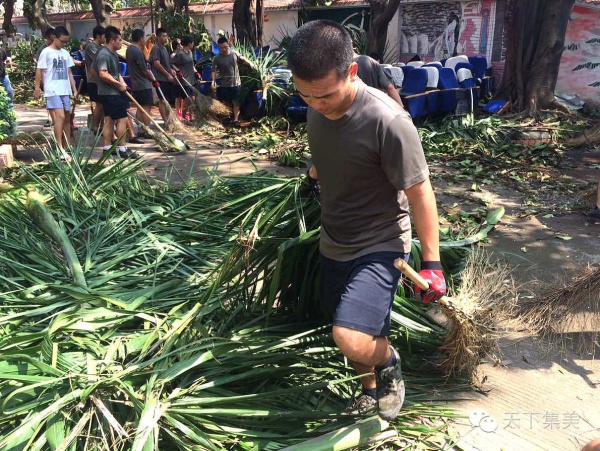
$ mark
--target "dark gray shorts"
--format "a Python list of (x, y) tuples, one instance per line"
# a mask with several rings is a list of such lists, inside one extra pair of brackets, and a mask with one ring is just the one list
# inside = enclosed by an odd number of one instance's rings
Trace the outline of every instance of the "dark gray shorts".
[(153, 97), (152, 89), (145, 89), (147, 90), (132, 91), (132, 95), (135, 100), (142, 106), (151, 106), (154, 104)]
[(394, 265), (395, 259), (400, 258), (407, 259), (409, 254), (394, 252), (375, 252), (347, 262), (336, 261), (321, 255), (321, 277), (320, 304), (323, 311), (333, 318), (333, 325), (360, 331), (375, 336), (389, 336), (391, 320), (390, 315), (393, 299), (396, 292), (401, 273)]

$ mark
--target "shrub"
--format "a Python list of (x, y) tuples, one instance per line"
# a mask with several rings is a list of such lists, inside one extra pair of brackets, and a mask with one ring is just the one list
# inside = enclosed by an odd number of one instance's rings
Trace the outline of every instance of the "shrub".
[(9, 136), (15, 135), (16, 127), (16, 118), (13, 106), (8, 95), (3, 87), (0, 87), (0, 142)]
[(33, 101), (34, 83), (36, 68), (33, 61), (38, 48), (44, 43), (43, 39), (35, 37), (30, 41), (20, 41), (12, 51), (12, 65), (8, 70), (9, 75), (14, 92), (14, 99), (15, 103), (28, 103)]

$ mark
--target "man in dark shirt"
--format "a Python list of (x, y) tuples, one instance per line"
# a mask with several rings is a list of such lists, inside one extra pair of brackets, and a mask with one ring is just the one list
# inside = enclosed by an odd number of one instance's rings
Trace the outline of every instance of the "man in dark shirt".
[(363, 389), (351, 410), (361, 413), (377, 408), (381, 417), (388, 421), (396, 418), (403, 405), (405, 390), (399, 353), (390, 345), (391, 308), (400, 276), (394, 264), (397, 258), (407, 259), (411, 248), (410, 202), (416, 230), (422, 245), (421, 277), (429, 281), (430, 289), (422, 297), (423, 302), (430, 302), (445, 294), (446, 288), (440, 262), (438, 212), (428, 170), (418, 133), (408, 114), (387, 96), (361, 82), (357, 76), (357, 63), (353, 61), (352, 39), (344, 27), (333, 21), (314, 20), (299, 28), (288, 49), (288, 63), (298, 92), (309, 106), (307, 117), (308, 140), (318, 173), (321, 190), (321, 307), (333, 316), (332, 336), (337, 346), (360, 375)]
[[(176, 72), (171, 68), (170, 61), (170, 54), (165, 45), (168, 40), (168, 36), (167, 31), (163, 28), (156, 29), (156, 43), (152, 48), (150, 55), (150, 60), (152, 73), (156, 81), (155, 84), (159, 98), (166, 100), (171, 106), (175, 106), (174, 87)], [(159, 102), (159, 109), (162, 119), (166, 123), (168, 119), (168, 114), (167, 107), (161, 102)]]
[[(154, 79), (148, 67), (148, 64), (142, 49), (145, 43), (144, 36), (144, 30), (137, 29), (132, 32), (132, 44), (127, 48), (126, 55), (126, 59), (129, 70), (132, 92), (133, 97), (149, 115), (153, 104), (152, 81)], [(151, 124), (148, 116), (138, 109), (136, 112), (136, 119), (147, 126)], [(139, 133), (137, 138), (143, 138), (147, 136), (144, 133)]]
[(398, 92), (395, 88), (379, 63), (369, 56), (363, 55), (359, 55), (355, 53), (353, 60), (358, 66), (358, 77), (367, 85), (386, 92), (390, 97), (400, 105), (402, 105), (402, 102)]
[(253, 68), (252, 63), (231, 49), (227, 38), (222, 37), (217, 40), (220, 52), (213, 59), (212, 82), (213, 90), (217, 87), (216, 83), (217, 71), (221, 80), (221, 83), (217, 91), (217, 98), (221, 101), (232, 104), (233, 110), (233, 114), (234, 126), (240, 127), (239, 117), (240, 111), (239, 98), (241, 91), (241, 79), (239, 74), (238, 61), (239, 61)]
[[(115, 26), (110, 26), (105, 29), (106, 45), (99, 50), (94, 60), (93, 69), (98, 73), (98, 100), (103, 106), (105, 117), (105, 123), (103, 128), (104, 148), (105, 153), (114, 147), (113, 154), (123, 158), (136, 159), (140, 157), (134, 152), (129, 151), (121, 142), (126, 132), (127, 122), (127, 110), (129, 106), (129, 101), (125, 94), (127, 86), (120, 72), (118, 56), (116, 52), (122, 47), (122, 40), (120, 31)], [(116, 129), (116, 143), (112, 146), (113, 129)]]
[(95, 57), (102, 46), (106, 42), (105, 35), (106, 29), (100, 25), (93, 28), (93, 40), (85, 45), (84, 56), (87, 84), (87, 88), (90, 101), (94, 103), (92, 131), (96, 133), (100, 126), (103, 116), (103, 108), (101, 103), (97, 101), (98, 91), (98, 74), (92, 68)]

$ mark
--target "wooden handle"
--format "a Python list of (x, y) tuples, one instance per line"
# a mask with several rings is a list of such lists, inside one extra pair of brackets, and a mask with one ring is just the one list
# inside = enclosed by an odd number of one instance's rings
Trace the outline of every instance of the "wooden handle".
[(397, 258), (394, 263), (396, 268), (402, 272), (406, 276), (423, 290), (429, 290), (429, 285), (426, 280), (421, 277), (403, 258)]
[[(403, 258), (397, 258), (394, 263), (395, 267), (399, 270), (414, 283), (418, 286), (425, 291), (429, 289), (429, 285), (426, 280), (421, 277)], [(437, 301), (442, 305), (451, 306), (453, 301), (451, 297), (443, 296)]]
[(170, 135), (166, 133), (166, 132), (152, 117), (133, 97), (128, 91), (125, 91), (125, 93), (129, 99), (133, 102), (136, 107), (143, 112), (143, 113), (157, 128), (160, 131), (168, 138), (170, 138)]

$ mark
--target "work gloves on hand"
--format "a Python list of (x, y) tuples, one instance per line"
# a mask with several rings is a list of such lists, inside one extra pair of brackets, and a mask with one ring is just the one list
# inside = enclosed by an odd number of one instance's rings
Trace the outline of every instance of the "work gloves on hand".
[(446, 285), (440, 261), (423, 261), (421, 264), (421, 270), (418, 274), (429, 283), (429, 290), (424, 291), (419, 287), (415, 285), (415, 292), (421, 295), (421, 301), (424, 303), (428, 303), (438, 301), (442, 296), (446, 295)]
[(160, 83), (159, 82), (155, 80), (155, 81), (152, 82), (152, 84), (155, 88), (159, 88), (160, 87)]
[(176, 74), (179, 78), (183, 78), (183, 72), (181, 71), (176, 71)]

